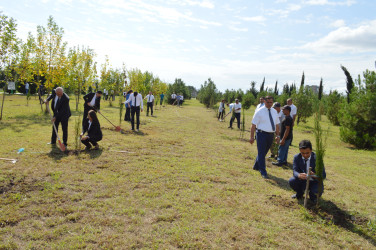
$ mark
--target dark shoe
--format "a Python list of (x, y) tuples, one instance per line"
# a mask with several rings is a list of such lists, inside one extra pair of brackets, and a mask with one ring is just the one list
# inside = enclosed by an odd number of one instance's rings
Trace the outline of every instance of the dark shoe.
[(262, 178), (265, 179), (269, 179), (268, 175), (262, 175)]
[(295, 194), (291, 196), (291, 198), (296, 199), (302, 199), (303, 197), (303, 195), (298, 194), (300, 195), (296, 194)]
[(272, 162), (272, 164), (278, 166), (282, 166), (283, 164), (279, 162)]
[(95, 145), (94, 149), (97, 150), (99, 149), (99, 144)]
[(232, 127), (228, 127), (228, 128), (233, 129)]
[(92, 148), (91, 147), (87, 147), (86, 145), (85, 150), (88, 151)]

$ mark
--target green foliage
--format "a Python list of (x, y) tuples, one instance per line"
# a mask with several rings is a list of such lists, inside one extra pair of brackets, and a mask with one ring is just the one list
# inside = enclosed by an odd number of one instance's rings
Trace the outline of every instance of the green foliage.
[(318, 98), (320, 101), (322, 99), (323, 91), (323, 79), (321, 78), (319, 87)]
[(332, 92), (331, 92), (326, 99), (326, 114), (330, 122), (334, 125), (340, 125), (338, 116), (340, 108), (342, 104), (343, 98), (341, 94), (337, 91), (336, 90)]
[(83, 112), (78, 112), (78, 116), (75, 118), (74, 129), (74, 143), (75, 149), (79, 154), (81, 147), (81, 140), (80, 136), (82, 128), (82, 124), (81, 113)]
[(190, 99), (191, 97), (191, 93), (189, 89), (184, 82), (180, 78), (175, 80), (173, 84), (168, 86), (167, 93), (166, 95), (165, 93), (165, 99), (167, 99), (167, 102), (170, 103), (171, 101), (171, 96), (173, 93), (178, 94), (182, 94), (184, 97), (184, 99)]
[(349, 72), (346, 67), (345, 67), (341, 65), (341, 69), (343, 70), (346, 77), (346, 82), (347, 92), (346, 90), (347, 96), (347, 102), (350, 103), (350, 96), (354, 87), (354, 83), (352, 78)]
[(363, 83), (359, 82), (359, 86), (353, 88), (350, 97), (351, 103), (344, 103), (341, 108), (339, 114), (339, 120), (341, 125), (340, 132), (341, 139), (345, 142), (351, 143), (358, 148), (376, 148), (376, 72), (367, 70), (363, 74)]
[(243, 97), (242, 105), (242, 109), (244, 109), (248, 110), (255, 101), (255, 98), (251, 92), (247, 92)]
[(253, 81), (251, 83), (251, 87), (249, 91), (250, 92), (253, 94), (254, 98), (257, 98), (258, 92), (255, 87), (256, 83), (257, 82)]
[(326, 140), (328, 137), (328, 132), (325, 132), (322, 128), (320, 123), (321, 119), (321, 115), (318, 109), (320, 105), (316, 105), (316, 112), (314, 116), (314, 132), (316, 144), (316, 175), (318, 176), (319, 188), (318, 193), (322, 193), (323, 189), (323, 179), (324, 159), (326, 148)]
[(280, 95), (276, 98), (276, 101), (280, 103), (282, 106), (287, 104), (287, 99), (289, 98), (289, 94), (288, 93), (284, 93)]
[(305, 123), (309, 117), (313, 115), (314, 110), (313, 109), (317, 97), (312, 93), (311, 89), (305, 88), (300, 88), (298, 93), (293, 94), (292, 96), (293, 102), (297, 107), (297, 117), (298, 115), (297, 123), (298, 125), (300, 121), (301, 122)]
[(119, 95), (119, 104), (118, 102), (119, 108), (119, 125), (121, 125), (121, 123), (123, 119), (122, 120), (123, 116), (123, 108), (124, 110), (123, 96), (121, 95)]
[(203, 86), (202, 84), (201, 87), (198, 93), (197, 99), (207, 107), (207, 108), (212, 107), (220, 100), (221, 96), (213, 81), (209, 78), (207, 82), (206, 80)]

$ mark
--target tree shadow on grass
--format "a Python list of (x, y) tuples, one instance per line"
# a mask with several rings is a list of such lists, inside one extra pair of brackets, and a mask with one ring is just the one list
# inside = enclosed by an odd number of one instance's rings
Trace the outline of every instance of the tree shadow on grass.
[(368, 219), (359, 215), (350, 214), (349, 212), (339, 208), (336, 204), (329, 200), (319, 199), (319, 207), (313, 206), (310, 209), (315, 216), (325, 222), (329, 224), (334, 224), (358, 235), (362, 237), (374, 246), (376, 246), (376, 234), (371, 232), (367, 227)]
[[(364, 217), (350, 214), (349, 212), (339, 208), (336, 204), (329, 200), (320, 199), (318, 208), (314, 203), (308, 203), (308, 210), (313, 214), (312, 220), (316, 222), (328, 224), (333, 224), (340, 227), (344, 228), (344, 229), (357, 234), (365, 239), (373, 245), (376, 246), (376, 234), (372, 234), (367, 228), (368, 219)], [(288, 191), (292, 191), (287, 180), (269, 174), (269, 178), (268, 182), (273, 185), (281, 188)], [(304, 202), (304, 198), (297, 201), (302, 206)]]

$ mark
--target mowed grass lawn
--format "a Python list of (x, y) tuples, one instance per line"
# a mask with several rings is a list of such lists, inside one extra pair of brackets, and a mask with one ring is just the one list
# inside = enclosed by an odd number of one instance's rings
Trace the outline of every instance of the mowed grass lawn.
[[(267, 160), (268, 180), (261, 179), (260, 173), (251, 169), (257, 153), (256, 145), (249, 144), (249, 131), (241, 140), (239, 130), (228, 130), (229, 117), (222, 123), (217, 121), (214, 110), (205, 108), (195, 100), (187, 100), (182, 108), (167, 106), (155, 111), (155, 117), (146, 117), (146, 112), (141, 113), (141, 133), (130, 133), (130, 124), (123, 121), (121, 127), (127, 131), (124, 135), (116, 132), (108, 122), (99, 116), (104, 136), (97, 151), (83, 152), (78, 155), (64, 152), (45, 144), (50, 141), (51, 129), (48, 116), (41, 113), (38, 101), (33, 97), (26, 107), (26, 96), (6, 96), (3, 119), (0, 123), (0, 157), (18, 159), (15, 164), (5, 161), (0, 161), (0, 248), (38, 249), (115, 248), (212, 248), (217, 249), (240, 248), (281, 248), (288, 249), (323, 248), (337, 249), (344, 248), (376, 249), (376, 228), (369, 221), (376, 223), (376, 152), (355, 149), (339, 140), (339, 127), (331, 126), (323, 116), (322, 127), (330, 129), (325, 160), (327, 175), (325, 190), (319, 209), (312, 207), (307, 210), (297, 201), (290, 198), (293, 193), (287, 183), (292, 174), (292, 166), (283, 168), (274, 166)], [(294, 131), (294, 141), (289, 153), (289, 164), (298, 151), (297, 144), (301, 139), (310, 139), (315, 146), (312, 130), (313, 123), (310, 119), (307, 124), (299, 124)], [(102, 100), (102, 112), (117, 125), (119, 120), (119, 109)], [(74, 122), (78, 114), (74, 111), (75, 101), (71, 98), (72, 115), (69, 125), (69, 149), (74, 150)], [(248, 131), (254, 110), (253, 106), (246, 114), (246, 124)], [(25, 148), (24, 152), (17, 154), (18, 148)]]

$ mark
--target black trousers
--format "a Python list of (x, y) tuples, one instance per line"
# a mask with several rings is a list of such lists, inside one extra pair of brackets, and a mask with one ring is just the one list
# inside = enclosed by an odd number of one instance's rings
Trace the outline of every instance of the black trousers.
[(132, 130), (134, 130), (135, 115), (136, 115), (137, 129), (139, 129), (140, 119), (139, 120), (140, 116), (140, 106), (134, 107), (133, 105), (131, 108), (131, 120)]
[(224, 108), (222, 112), (219, 112), (218, 119), (218, 120), (221, 119), (222, 121), (225, 113), (225, 111)]
[(131, 121), (131, 108), (126, 108), (125, 116), (124, 120), (127, 121)]
[(81, 141), (86, 147), (91, 148), (93, 144), (94, 147), (95, 146), (97, 145), (97, 141), (95, 141), (90, 138), (89, 138), (85, 140), (81, 140)]
[(153, 102), (147, 102), (147, 116), (149, 113), (149, 107), (151, 110), (151, 115), (153, 115)]
[(160, 99), (160, 105), (164, 104), (163, 103), (163, 99)]
[[(68, 120), (63, 121), (57, 120), (55, 122), (56, 129), (58, 132), (60, 122), (62, 127), (63, 133), (63, 142), (65, 146), (67, 146), (68, 132)], [(52, 129), (51, 143), (56, 143), (56, 137), (57, 139), (53, 126)]]
[(230, 121), (230, 127), (232, 127), (232, 124), (236, 117), (237, 122), (237, 126), (240, 130), (240, 113), (234, 113), (234, 117), (233, 115)]

